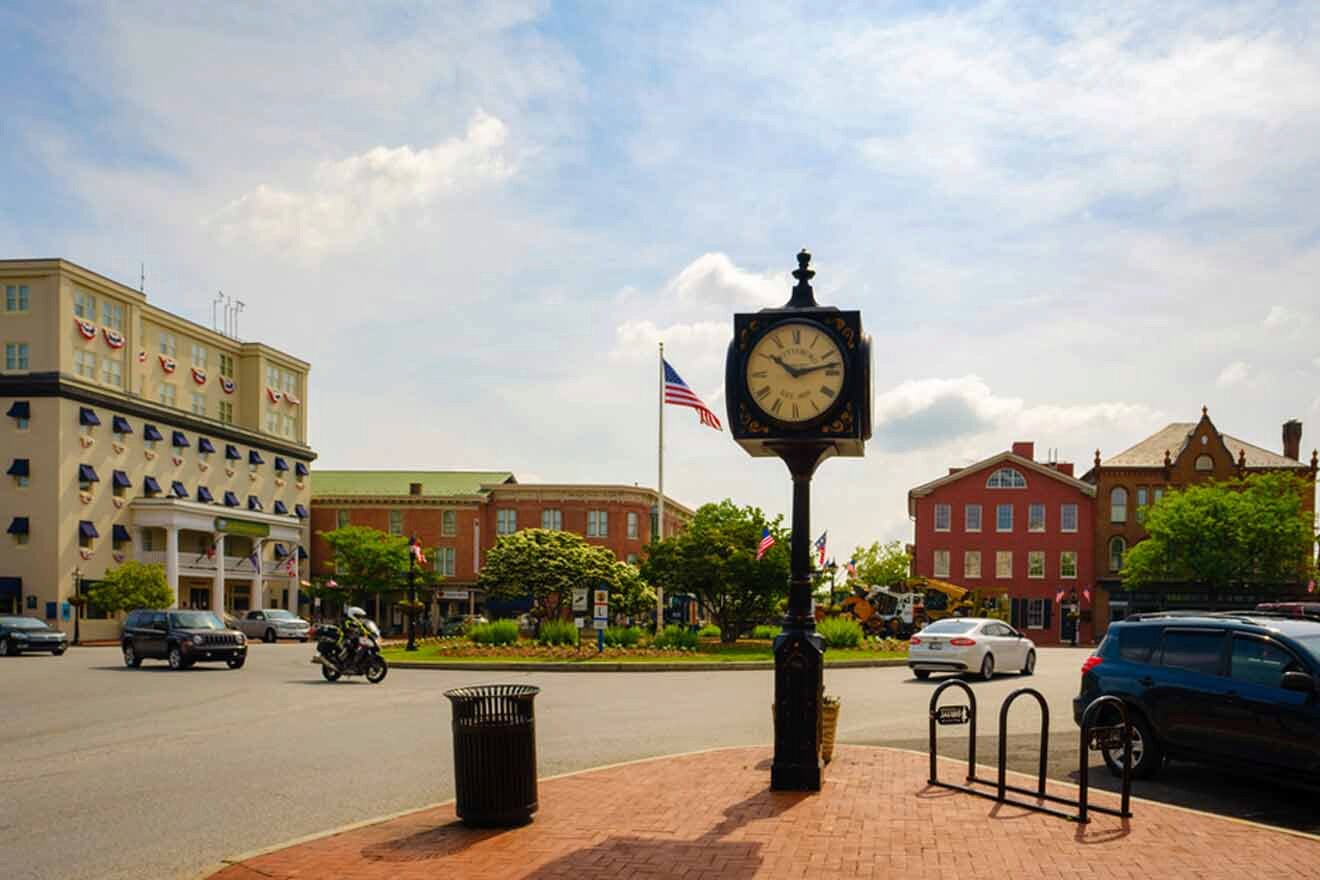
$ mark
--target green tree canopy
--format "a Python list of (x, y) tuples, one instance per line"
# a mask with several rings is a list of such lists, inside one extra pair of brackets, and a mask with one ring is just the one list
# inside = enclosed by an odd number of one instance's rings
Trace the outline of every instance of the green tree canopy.
[(886, 543), (875, 542), (868, 547), (857, 547), (853, 556), (857, 570), (857, 581), (869, 586), (892, 586), (905, 584), (910, 574), (911, 558), (904, 548), (903, 542), (897, 540)]
[[(789, 537), (780, 517), (769, 521), (759, 508), (737, 506), (731, 499), (702, 505), (685, 531), (648, 546), (641, 568), (643, 579), (670, 592), (694, 594), (720, 627), (722, 641), (731, 642), (743, 631), (774, 618), (776, 602), (787, 594), (790, 565)], [(755, 556), (764, 528), (769, 528), (777, 541), (759, 561)]]
[[(345, 526), (332, 531), (319, 533), (330, 545), (336, 581), (340, 589), (355, 593), (374, 594), (407, 589), (410, 566), (409, 538), (392, 535), (373, 528), (360, 526)], [(432, 560), (429, 553), (427, 563), (413, 568), (413, 582), (416, 589), (423, 590), (435, 587), (443, 579), (434, 572)]]
[(88, 600), (95, 606), (107, 612), (130, 611), (142, 608), (160, 608), (172, 606), (175, 597), (169, 586), (163, 565), (142, 563), (130, 560), (119, 566), (107, 570), (102, 580), (88, 589)]
[(1312, 490), (1308, 483), (1285, 472), (1195, 485), (1169, 494), (1146, 511), (1144, 525), (1149, 537), (1133, 546), (1127, 553), (1122, 570), (1124, 587), (1131, 590), (1169, 582), (1195, 583), (1216, 590), (1255, 584), (1301, 584), (1314, 574), (1314, 529), (1312, 516), (1302, 503), (1306, 493)]
[(618, 570), (614, 554), (607, 548), (588, 544), (581, 536), (565, 531), (538, 529), (524, 529), (501, 537), (487, 554), (477, 584), (489, 597), (501, 600), (532, 598), (536, 616), (543, 618), (571, 604), (571, 594), (574, 587), (594, 588), (597, 584), (608, 584), (613, 591), (615, 580), (627, 574)]

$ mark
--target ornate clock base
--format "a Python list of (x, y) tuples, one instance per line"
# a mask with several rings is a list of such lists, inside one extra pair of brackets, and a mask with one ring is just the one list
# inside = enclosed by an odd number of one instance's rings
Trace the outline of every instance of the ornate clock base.
[(823, 640), (812, 631), (794, 628), (785, 630), (775, 639), (775, 749), (771, 772), (771, 790), (820, 791), (823, 763), (820, 756), (821, 728), (820, 710), (823, 696)]

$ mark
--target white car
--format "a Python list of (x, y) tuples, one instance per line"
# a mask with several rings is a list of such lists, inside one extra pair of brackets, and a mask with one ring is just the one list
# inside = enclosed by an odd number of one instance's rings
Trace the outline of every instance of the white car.
[(944, 619), (931, 623), (910, 638), (908, 664), (917, 678), (924, 679), (934, 672), (973, 673), (983, 680), (990, 680), (997, 671), (1015, 670), (1024, 675), (1032, 675), (1036, 660), (1036, 650), (1033, 642), (1008, 624), (995, 619), (966, 617)]
[(245, 617), (235, 622), (235, 628), (240, 629), (247, 637), (272, 643), (280, 639), (296, 639), (300, 642), (307, 642), (309, 635), (309, 624), (289, 610), (268, 608), (248, 611)]

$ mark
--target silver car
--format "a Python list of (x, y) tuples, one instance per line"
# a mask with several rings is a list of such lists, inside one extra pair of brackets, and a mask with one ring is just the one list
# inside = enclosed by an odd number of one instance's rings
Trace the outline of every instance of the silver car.
[(934, 672), (973, 673), (983, 680), (990, 680), (997, 671), (1017, 671), (1024, 675), (1032, 675), (1036, 660), (1036, 650), (1033, 642), (1008, 624), (993, 618), (945, 618), (932, 623), (910, 638), (908, 664), (917, 678), (924, 679)]
[(290, 611), (282, 609), (257, 609), (247, 612), (245, 617), (237, 621), (236, 625), (248, 638), (259, 639), (271, 643), (281, 639), (296, 639), (301, 642), (307, 642), (309, 631), (309, 624)]

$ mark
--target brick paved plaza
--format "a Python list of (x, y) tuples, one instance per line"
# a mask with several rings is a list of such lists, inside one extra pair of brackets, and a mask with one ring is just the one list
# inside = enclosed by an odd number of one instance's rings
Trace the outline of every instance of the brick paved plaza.
[[(538, 818), (530, 825), (509, 831), (473, 831), (458, 823), (451, 803), (234, 862), (211, 876), (215, 880), (318, 878), (682, 878), (686, 880), (819, 877), (891, 878), (895, 876), (1053, 878), (1240, 878), (1266, 871), (1273, 878), (1314, 877), (1320, 857), (1320, 839), (1136, 800), (1130, 822), (1098, 814), (1088, 827), (927, 785), (924, 755), (881, 748), (843, 746), (827, 770), (825, 788), (818, 796), (769, 792), (769, 747), (733, 748), (617, 766), (542, 781)], [(958, 779), (966, 765), (942, 759), (941, 778)], [(1115, 797), (1099, 792), (1094, 802), (1113, 805)]]

